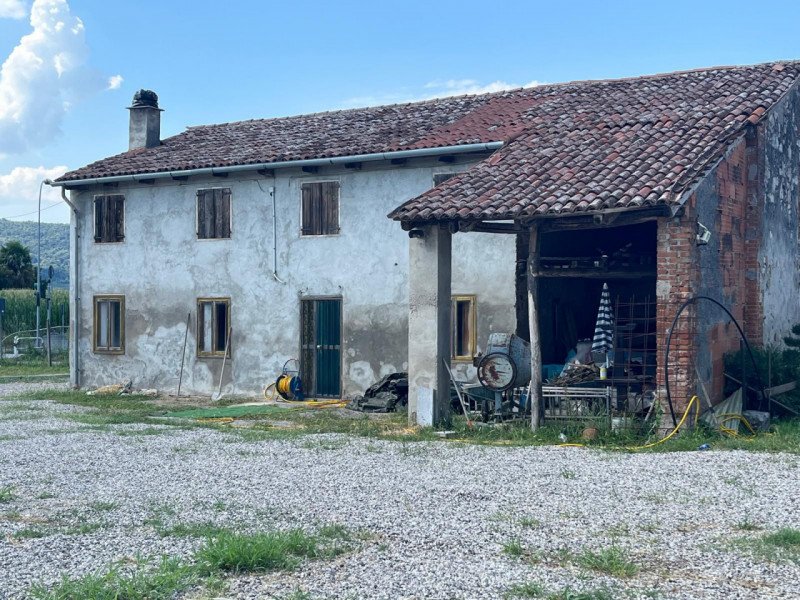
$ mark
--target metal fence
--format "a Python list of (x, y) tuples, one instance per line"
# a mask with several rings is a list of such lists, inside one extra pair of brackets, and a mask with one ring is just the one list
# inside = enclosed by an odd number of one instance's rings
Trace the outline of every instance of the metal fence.
[[(40, 328), (37, 335), (36, 329), (18, 331), (7, 335), (0, 340), (0, 355), (4, 358), (14, 358), (36, 350), (43, 352), (47, 351), (48, 343), (47, 332), (46, 328)], [(68, 352), (69, 347), (69, 325), (50, 327), (50, 350), (52, 354)]]

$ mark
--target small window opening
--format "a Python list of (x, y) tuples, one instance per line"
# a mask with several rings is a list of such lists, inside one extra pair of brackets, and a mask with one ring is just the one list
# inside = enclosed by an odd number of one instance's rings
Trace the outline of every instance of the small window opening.
[(95, 296), (94, 301), (94, 351), (100, 353), (124, 353), (124, 296)]
[(476, 318), (476, 297), (472, 296), (453, 296), (452, 317), (453, 329), (452, 356), (453, 360), (471, 361), (476, 351), (477, 345)]
[(301, 234), (305, 236), (338, 234), (340, 230), (339, 225), (339, 182), (317, 182), (303, 183), (301, 187), (302, 195), (302, 221)]
[(230, 298), (215, 298), (198, 300), (198, 317), (197, 322), (198, 356), (224, 356), (227, 347), (229, 358), (230, 356), (230, 346), (227, 339), (230, 334)]

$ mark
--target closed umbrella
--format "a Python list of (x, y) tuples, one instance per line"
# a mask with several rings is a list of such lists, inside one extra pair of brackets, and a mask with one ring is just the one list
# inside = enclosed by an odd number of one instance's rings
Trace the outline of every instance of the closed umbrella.
[(600, 352), (611, 353), (613, 346), (613, 317), (612, 313), (609, 289), (607, 283), (604, 283), (599, 306), (592, 347), (592, 352)]

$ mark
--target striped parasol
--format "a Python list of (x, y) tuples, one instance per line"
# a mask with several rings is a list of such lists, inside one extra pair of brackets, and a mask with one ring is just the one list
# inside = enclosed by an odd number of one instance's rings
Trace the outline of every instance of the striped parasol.
[(607, 283), (604, 283), (599, 306), (592, 347), (592, 352), (602, 352), (611, 353), (613, 346), (613, 319), (609, 289)]

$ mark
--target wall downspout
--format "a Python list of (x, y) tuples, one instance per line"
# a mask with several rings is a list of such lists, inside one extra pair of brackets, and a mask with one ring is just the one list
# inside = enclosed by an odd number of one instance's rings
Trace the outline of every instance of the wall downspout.
[(284, 284), (285, 282), (279, 278), (277, 270), (278, 263), (277, 246), (277, 213), (276, 208), (275, 187), (274, 185), (269, 187), (269, 193), (272, 199), (273, 217), (273, 246), (274, 244), (273, 253), (273, 277), (278, 283)]
[(79, 349), (80, 301), (79, 286), (80, 282), (79, 275), (79, 251), (80, 237), (79, 233), (80, 223), (80, 212), (77, 207), (66, 195), (66, 189), (62, 186), (60, 190), (63, 201), (71, 208), (73, 213), (74, 227), (71, 227), (72, 238), (71, 243), (74, 250), (71, 257), (73, 267), (70, 277), (70, 309), (71, 333), (70, 346), (72, 353), (72, 359), (70, 363), (70, 382), (75, 389), (80, 388)]

